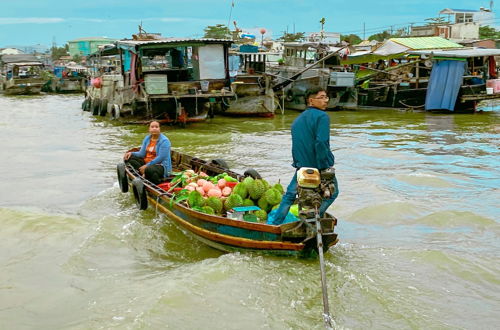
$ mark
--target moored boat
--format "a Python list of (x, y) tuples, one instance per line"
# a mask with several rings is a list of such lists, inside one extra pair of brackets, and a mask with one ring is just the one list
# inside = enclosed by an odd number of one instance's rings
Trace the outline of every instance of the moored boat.
[(16, 54), (14, 55), (3, 55), (0, 60), (1, 66), (0, 87), (4, 94), (11, 95), (22, 95), (39, 94), (43, 86), (47, 80), (43, 76), (43, 65), (34, 55), (28, 54)]
[[(313, 224), (303, 220), (294, 221), (277, 226), (237, 219), (227, 214), (207, 214), (189, 206), (185, 200), (177, 198), (174, 190), (170, 187), (165, 189), (160, 188), (165, 184), (156, 185), (143, 178), (131, 167), (121, 163), (118, 167), (118, 179), (122, 192), (127, 192), (130, 188), (140, 209), (146, 209), (149, 205), (166, 215), (168, 218), (206, 244), (222, 251), (229, 252), (259, 252), (268, 254), (290, 256), (311, 256), (318, 252), (317, 233)], [(255, 170), (247, 170), (244, 175), (233, 172), (228, 169), (224, 161), (219, 160), (211, 161), (206, 161), (175, 151), (171, 151), (173, 171), (190, 170), (195, 172), (202, 171), (208, 175), (217, 175), (225, 173), (239, 183), (247, 176), (259, 177)], [(326, 215), (321, 219), (323, 252), (338, 242), (337, 235), (334, 231), (337, 221), (332, 215)], [(169, 178), (165, 183), (168, 187), (173, 178)]]

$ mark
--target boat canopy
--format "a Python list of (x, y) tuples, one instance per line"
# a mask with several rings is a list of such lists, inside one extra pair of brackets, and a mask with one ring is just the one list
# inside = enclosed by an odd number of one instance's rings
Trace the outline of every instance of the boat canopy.
[(467, 49), (444, 50), (427, 50), (409, 51), (408, 54), (413, 55), (423, 55), (439, 57), (462, 58), (480, 57), (489, 56), (500, 56), (500, 49), (475, 48), (465, 48)]
[(387, 60), (403, 56), (412, 51), (423, 50), (429, 50), (438, 51), (448, 49), (453, 49), (453, 50), (466, 48), (464, 46), (440, 37), (414, 37), (410, 38), (392, 38), (386, 41), (374, 51), (366, 51), (351, 53), (346, 60), (341, 62), (344, 64), (354, 64), (375, 62), (380, 59)]

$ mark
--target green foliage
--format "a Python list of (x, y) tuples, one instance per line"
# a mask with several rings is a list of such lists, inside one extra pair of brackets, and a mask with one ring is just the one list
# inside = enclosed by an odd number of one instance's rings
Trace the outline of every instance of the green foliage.
[(341, 40), (344, 41), (348, 42), (351, 45), (355, 45), (359, 44), (362, 40), (358, 35), (354, 34), (350, 34), (348, 35), (341, 35)]
[(69, 55), (68, 50), (68, 45), (64, 46), (66, 47), (52, 47), (51, 50), (51, 59), (53, 60), (57, 60), (61, 58), (63, 56), (67, 56)]
[(482, 39), (499, 39), (500, 37), (500, 32), (498, 32), (495, 28), (488, 26), (483, 26), (479, 27), (479, 38)]
[(300, 41), (304, 40), (305, 36), (305, 33), (303, 32), (291, 33), (284, 32), (284, 34), (277, 40), (280, 40), (286, 42), (293, 42)]
[(443, 17), (436, 17), (432, 18), (428, 18), (424, 20), (428, 22), (427, 25), (437, 25), (445, 23), (445, 18)]
[(214, 26), (207, 26), (204, 30), (204, 38), (226, 39), (230, 39), (231, 34), (229, 28), (223, 24), (218, 24)]
[(375, 40), (381, 42), (385, 40), (390, 38), (391, 36), (391, 35), (389, 31), (383, 31), (383, 32), (372, 35), (367, 39), (370, 40)]

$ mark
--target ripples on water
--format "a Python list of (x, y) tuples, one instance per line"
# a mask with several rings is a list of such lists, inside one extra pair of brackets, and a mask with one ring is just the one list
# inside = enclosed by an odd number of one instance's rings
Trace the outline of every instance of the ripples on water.
[[(162, 216), (155, 216), (154, 210), (138, 212), (129, 194), (121, 194), (115, 182), (115, 165), (127, 147), (139, 144), (146, 131), (145, 127), (125, 126), (80, 112), (80, 96), (41, 96), (16, 98), (0, 97), (0, 138), (2, 142), (2, 182), (0, 196), (1, 245), (0, 260), (0, 327), (10, 329), (166, 328), (179, 329), (321, 329), (321, 289), (317, 261), (267, 257), (250, 254), (222, 254), (193, 239)], [(500, 178), (499, 163), (499, 128), (498, 111), (468, 115), (443, 115), (389, 111), (331, 112), (332, 144), (336, 157), (341, 193), (332, 210), (339, 219), (340, 244), (326, 254), (330, 302), (333, 316), (339, 328), (405, 329), (410, 328), (495, 328), (498, 323), (500, 280), (498, 207)], [(272, 182), (279, 178), (286, 186), (292, 175), (289, 128), (297, 112), (289, 112), (272, 120), (217, 118), (207, 123), (193, 125), (186, 129), (165, 128), (165, 132), (179, 150), (207, 159), (225, 158), (237, 172), (253, 167)]]

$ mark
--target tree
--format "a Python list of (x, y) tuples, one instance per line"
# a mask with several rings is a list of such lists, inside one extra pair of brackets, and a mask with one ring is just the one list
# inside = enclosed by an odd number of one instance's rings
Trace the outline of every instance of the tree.
[(69, 55), (68, 50), (68, 45), (63, 46), (65, 47), (59, 47), (53, 46), (51, 49), (51, 56), (52, 60), (57, 60), (61, 58), (63, 56), (67, 56)]
[(391, 33), (390, 32), (386, 30), (386, 31), (372, 35), (367, 39), (370, 40), (375, 40), (381, 42), (392, 37)]
[(218, 24), (214, 26), (207, 26), (204, 30), (204, 38), (226, 39), (230, 39), (230, 31), (228, 27), (223, 24)]
[(360, 37), (358, 35), (354, 34), (351, 34), (347, 35), (341, 35), (341, 36), (340, 40), (348, 42), (350, 45), (354, 45), (358, 44), (362, 41)]
[(446, 23), (444, 17), (436, 17), (434, 18), (428, 18), (424, 20), (429, 22), (426, 24), (428, 25), (437, 25)]
[(77, 63), (81, 63), (82, 59), (82, 56), (78, 54), (77, 54), (73, 56), (72, 59), (73, 61)]
[(500, 32), (498, 32), (495, 28), (488, 26), (483, 26), (479, 27), (479, 38), (482, 39), (499, 39), (500, 37)]
[(305, 38), (305, 34), (304, 32), (290, 33), (284, 32), (284, 34), (278, 39), (286, 42), (291, 42), (300, 41), (304, 39)]

